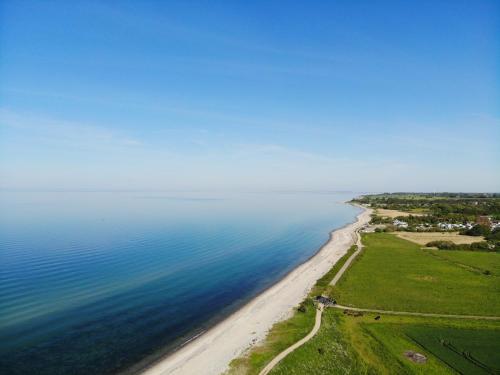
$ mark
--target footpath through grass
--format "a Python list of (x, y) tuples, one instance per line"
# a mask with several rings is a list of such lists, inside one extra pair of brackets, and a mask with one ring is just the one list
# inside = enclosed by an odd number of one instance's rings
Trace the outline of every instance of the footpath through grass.
[[(417, 317), (409, 316), (380, 315), (368, 313), (361, 316), (350, 316), (336, 309), (326, 309), (323, 315), (323, 323), (317, 335), (307, 343), (290, 354), (271, 371), (270, 375), (299, 375), (356, 374), (417, 374), (421, 375), (470, 374), (498, 373), (498, 353), (500, 349), (500, 322)], [(424, 355), (426, 359), (424, 363), (417, 363), (411, 360), (405, 355), (410, 350)]]
[[(418, 245), (385, 233), (375, 233), (362, 236), (365, 248), (334, 288), (328, 285), (350, 255), (355, 251), (355, 246), (317, 284), (304, 304), (304, 312), (297, 311), (291, 319), (274, 325), (264, 344), (252, 350), (245, 356), (232, 362), (230, 374), (257, 374), (272, 358), (307, 334), (313, 327), (315, 310), (311, 297), (326, 292), (336, 298), (342, 305), (387, 310), (473, 315), (500, 315), (499, 256), (495, 253), (479, 253), (423, 249)], [(324, 310), (321, 328), (316, 336), (286, 357), (271, 371), (271, 375), (382, 374), (478, 374), (499, 373), (500, 322), (496, 321), (449, 319), (364, 313), (346, 314), (339, 309), (328, 308)], [(410, 350), (426, 356), (424, 363), (416, 363), (406, 355)]]
[(313, 329), (316, 310), (313, 301), (314, 296), (322, 294), (327, 289), (330, 282), (338, 271), (352, 254), (356, 251), (357, 247), (353, 245), (348, 251), (332, 268), (329, 272), (319, 279), (304, 302), (298, 307), (291, 318), (282, 322), (275, 324), (271, 329), (263, 344), (255, 347), (248, 353), (243, 356), (232, 361), (227, 374), (233, 375), (238, 374), (246, 374), (251, 375), (258, 374), (265, 366), (270, 361), (281, 352), (305, 336)]
[(420, 246), (387, 233), (371, 233), (363, 235), (364, 249), (338, 283), (330, 292), (339, 304), (363, 308), (400, 311), (471, 315), (485, 315), (496, 316), (500, 315), (500, 279), (494, 274), (488, 275), (466, 267), (458, 263), (463, 263), (482, 269), (487, 267), (497, 273), (500, 266), (500, 257), (494, 253), (468, 253), (442, 250), (435, 254), (422, 250)]

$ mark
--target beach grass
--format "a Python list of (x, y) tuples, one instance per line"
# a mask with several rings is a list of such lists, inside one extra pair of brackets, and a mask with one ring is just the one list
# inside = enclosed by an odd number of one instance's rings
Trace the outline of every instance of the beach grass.
[[(243, 356), (235, 359), (230, 363), (230, 367), (227, 373), (231, 375), (242, 374), (254, 375), (259, 373), (262, 368), (273, 358), (285, 349), (305, 336), (310, 332), (314, 324), (314, 318), (316, 309), (313, 302), (314, 296), (324, 293), (329, 287), (329, 283), (351, 255), (356, 251), (357, 246), (351, 246), (347, 253), (339, 259), (331, 269), (331, 270), (318, 280), (307, 297), (300, 306), (296, 308), (292, 317), (284, 321), (276, 323), (271, 329), (265, 340), (262, 344), (255, 347)], [(299, 309), (302, 305), (305, 309)]]
[(275, 324), (270, 331), (264, 343), (253, 348), (250, 353), (231, 362), (228, 374), (258, 374), (261, 369), (273, 358), (282, 351), (306, 335), (312, 328), (314, 324), (314, 318), (316, 309), (311, 299), (307, 299), (300, 305), (306, 308), (302, 312), (297, 309), (291, 318)]
[[(386, 233), (370, 233), (363, 235), (364, 250), (355, 260), (348, 271), (330, 291), (331, 295), (342, 305), (385, 310), (471, 315), (499, 315), (500, 307), (500, 279), (494, 275), (488, 275), (460, 265), (459, 260), (476, 264), (498, 270), (500, 257), (492, 253), (464, 255), (457, 251), (448, 254), (442, 249), (437, 255), (445, 254), (448, 260), (439, 258), (428, 251), (422, 250), (419, 245)], [(472, 260), (472, 256), (480, 255), (479, 261)], [(458, 258), (451, 262), (454, 257)]]
[[(274, 375), (303, 374), (369, 374), (375, 366), (362, 359), (350, 342), (349, 337), (345, 334), (346, 326), (345, 322), (346, 318), (343, 314), (333, 309), (327, 309), (323, 314), (321, 327), (318, 333), (309, 341), (283, 359), (270, 373)], [(378, 358), (371, 358), (376, 362)]]

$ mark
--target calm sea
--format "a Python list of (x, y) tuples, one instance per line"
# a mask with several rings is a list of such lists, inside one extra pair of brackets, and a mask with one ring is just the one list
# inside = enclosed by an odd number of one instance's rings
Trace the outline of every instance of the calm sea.
[(299, 264), (311, 257), (328, 238), (330, 231), (353, 221), (358, 209), (341, 202), (352, 198), (347, 194), (272, 193), (221, 194), (205, 193), (63, 193), (1, 192), (0, 197), (0, 372), (7, 374), (73, 374), (110, 374), (134, 371), (190, 339), (274, 283)]

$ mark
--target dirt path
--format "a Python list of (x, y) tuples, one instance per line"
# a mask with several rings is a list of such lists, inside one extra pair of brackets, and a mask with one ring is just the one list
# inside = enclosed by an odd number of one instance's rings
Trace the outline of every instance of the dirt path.
[(308, 335), (303, 338), (277, 355), (272, 361), (268, 363), (264, 369), (258, 375), (265, 375), (269, 373), (277, 364), (289, 354), (301, 346), (312, 338), (318, 331), (320, 327), (321, 323), (322, 314), (324, 306), (320, 303), (316, 311), (315, 324), (313, 328)]
[[(500, 320), (500, 317), (492, 316), (457, 315), (449, 314), (424, 313), (383, 310), (357, 308), (338, 305), (333, 305), (334, 308), (346, 310), (351, 310), (363, 312), (368, 312), (384, 314), (417, 316), (426, 317), (452, 318), (465, 319), (475, 319), (496, 320)], [(266, 375), (282, 360), (289, 354), (310, 340), (319, 330), (321, 323), (322, 314), (324, 306), (321, 303), (316, 313), (315, 325), (309, 334), (277, 355), (272, 361), (268, 363), (264, 369), (258, 375)], [(363, 245), (361, 241), (361, 236), (358, 228), (353, 234), (355, 237), (353, 242), (357, 245), (357, 249), (349, 258), (341, 268), (330, 283), (330, 285), (335, 285), (349, 267), (353, 261), (363, 249)]]
[(355, 238), (354, 242), (357, 246), (357, 250), (352, 254), (337, 273), (333, 279), (330, 283), (331, 286), (335, 285), (349, 267), (352, 262), (357, 256), (361, 251), (363, 247), (361, 240), (361, 236), (358, 229), (354, 233)]
[[(279, 354), (270, 362), (266, 366), (258, 375), (265, 375), (269, 373), (279, 362), (296, 349), (301, 346), (312, 338), (316, 334), (319, 329), (321, 324), (321, 320), (323, 309), (323, 305), (319, 303), (319, 307), (316, 313), (316, 318), (314, 327), (308, 335), (283, 351)], [(361, 237), (359, 233), (359, 228), (352, 233), (353, 237), (353, 243), (357, 245), (357, 249), (349, 258), (337, 273), (329, 285), (335, 285), (345, 272), (348, 268), (357, 255), (361, 252), (363, 246), (361, 242)]]
[[(278, 355), (270, 362), (266, 366), (258, 375), (265, 375), (269, 373), (279, 362), (296, 349), (301, 346), (312, 338), (316, 334), (319, 329), (321, 324), (321, 320), (323, 309), (323, 305), (319, 303), (319, 307), (316, 313), (316, 317), (315, 324), (313, 328), (309, 334), (291, 346), (286, 349)], [(359, 228), (353, 234), (353, 243), (357, 244), (357, 249), (345, 263), (337, 273), (329, 285), (335, 285), (337, 282), (348, 268), (352, 262), (362, 249), (361, 237), (359, 233)]]
[(426, 317), (451, 318), (464, 319), (473, 319), (496, 320), (500, 320), (500, 317), (496, 316), (486, 316), (464, 315), (445, 314), (431, 313), (405, 312), (401, 311), (382, 310), (351, 307), (340, 305), (334, 305), (333, 307), (338, 309), (358, 311), (393, 315), (404, 315)]
[[(341, 309), (345, 309), (363, 312), (370, 312), (383, 314), (400, 315), (405, 315), (427, 317), (455, 318), (462, 319), (475, 319), (496, 320), (500, 320), (500, 317), (494, 316), (486, 316), (464, 315), (446, 314), (428, 313), (408, 312), (385, 310), (368, 309), (360, 308), (350, 307), (339, 305), (335, 305), (331, 307)], [(332, 281), (331, 281), (330, 285), (335, 285), (345, 272), (356, 257), (362, 250), (363, 246), (361, 240), (361, 236), (358, 229), (357, 231), (356, 229), (355, 234), (357, 236), (356, 243), (358, 247), (357, 251), (353, 253), (336, 275)]]

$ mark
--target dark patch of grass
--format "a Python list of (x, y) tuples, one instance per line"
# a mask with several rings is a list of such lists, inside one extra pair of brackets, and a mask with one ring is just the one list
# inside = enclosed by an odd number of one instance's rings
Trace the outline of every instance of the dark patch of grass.
[(500, 336), (500, 330), (472, 329), (461, 329), (445, 327), (432, 327), (426, 326), (414, 325), (405, 328), (406, 334), (416, 343), (427, 351), (431, 353), (456, 371), (463, 374), (479, 375), (486, 374), (500, 374)]

